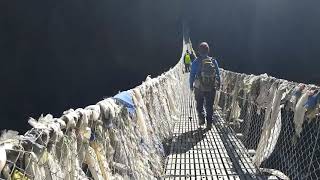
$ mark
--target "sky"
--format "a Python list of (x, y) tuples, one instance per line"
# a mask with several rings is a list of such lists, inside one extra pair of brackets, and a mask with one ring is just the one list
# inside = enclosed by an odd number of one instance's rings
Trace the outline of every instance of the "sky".
[(245, 0), (241, 1), (235, 0), (185, 0), (160, 0), (98, 0), (94, 1), (82, 0), (58, 0), (54, 1), (44, 0), (15, 1), (9, 0), (2, 0), (0, 4), (0, 106), (1, 124), (0, 129), (15, 129), (23, 132), (31, 127), (26, 124), (29, 117), (37, 118), (42, 114), (52, 113), (55, 117), (59, 117), (63, 111), (72, 108), (84, 107), (116, 94), (120, 90), (125, 90), (139, 85), (149, 74), (154, 77), (174, 66), (177, 62), (181, 54), (182, 42), (182, 21), (188, 21), (192, 41), (195, 46), (202, 41), (207, 41), (211, 47), (211, 54), (218, 59), (220, 66), (233, 71), (258, 74), (267, 73), (273, 76), (301, 82), (320, 84), (319, 62), (320, 52), (320, 18), (320, 1), (308, 0)]

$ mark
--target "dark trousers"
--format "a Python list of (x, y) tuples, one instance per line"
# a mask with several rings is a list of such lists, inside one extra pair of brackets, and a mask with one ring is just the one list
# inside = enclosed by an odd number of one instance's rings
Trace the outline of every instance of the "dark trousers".
[(215, 89), (211, 91), (207, 92), (200, 91), (200, 90), (196, 88), (194, 89), (196, 104), (196, 108), (199, 118), (205, 119), (206, 118), (208, 124), (212, 124), (213, 122), (213, 108), (215, 96), (216, 91)]
[(190, 72), (190, 64), (185, 64), (185, 72)]

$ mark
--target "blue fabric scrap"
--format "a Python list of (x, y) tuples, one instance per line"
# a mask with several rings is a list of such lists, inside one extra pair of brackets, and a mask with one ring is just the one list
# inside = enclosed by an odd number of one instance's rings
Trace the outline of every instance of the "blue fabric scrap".
[(319, 103), (320, 99), (320, 92), (316, 92), (314, 95), (310, 96), (304, 106), (306, 108), (309, 110), (310, 109), (312, 109), (316, 107), (317, 103)]
[(96, 139), (96, 135), (94, 131), (93, 130), (90, 137), (90, 141), (95, 141)]
[(302, 91), (298, 89), (299, 90), (295, 90), (293, 93), (294, 96), (299, 97), (302, 95)]
[(131, 91), (124, 91), (122, 92), (121, 92), (114, 96), (115, 99), (126, 107), (129, 113), (134, 113), (135, 111), (135, 107), (133, 102), (132, 95), (130, 92)]

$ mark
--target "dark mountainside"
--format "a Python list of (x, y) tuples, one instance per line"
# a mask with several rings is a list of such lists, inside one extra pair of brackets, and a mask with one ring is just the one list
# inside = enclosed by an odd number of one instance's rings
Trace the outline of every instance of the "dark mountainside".
[(149, 73), (154, 77), (175, 65), (181, 53), (182, 27), (182, 16), (188, 20), (194, 45), (201, 41), (208, 41), (213, 48), (214, 56), (218, 57), (221, 67), (234, 71), (259, 74), (265, 72), (274, 76), (296, 81), (320, 84), (319, 66), (320, 44), (319, 2), (292, 0), (272, 0), (268, 1), (256, 0), (237, 1), (233, 0), (219, 1), (167, 1), (144, 0), (134, 1), (112, 1), (100, 0), (94, 1), (74, 0), (64, 1), (60, 0), (54, 1), (33, 0), (16, 2), (8, 0), (0, 1), (0, 75), (1, 85), (0, 112), (2, 124), (0, 129), (14, 129), (22, 131), (29, 129), (26, 122), (29, 116), (37, 118), (41, 113), (52, 113), (56, 116), (60, 116), (63, 111), (69, 108), (83, 107), (96, 102), (105, 97), (113, 96), (120, 90), (125, 90), (140, 84)]

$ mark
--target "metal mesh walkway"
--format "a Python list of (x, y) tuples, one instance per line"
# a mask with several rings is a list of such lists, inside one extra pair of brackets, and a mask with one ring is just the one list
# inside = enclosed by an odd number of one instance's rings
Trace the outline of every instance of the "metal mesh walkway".
[(257, 175), (259, 173), (252, 163), (243, 146), (235, 136), (231, 129), (223, 125), (223, 119), (215, 112), (215, 116), (218, 121), (212, 128), (211, 130), (206, 130), (205, 127), (199, 127), (195, 109), (195, 102), (192, 96), (189, 93), (189, 98), (184, 99), (182, 103), (184, 104), (181, 109), (181, 115), (179, 120), (175, 123), (172, 141), (166, 165), (166, 172), (165, 179), (264, 179), (263, 176)]

